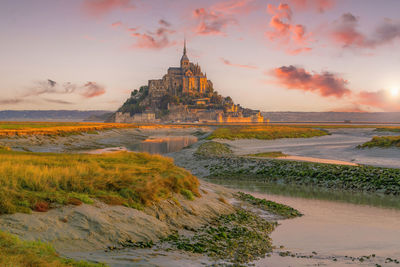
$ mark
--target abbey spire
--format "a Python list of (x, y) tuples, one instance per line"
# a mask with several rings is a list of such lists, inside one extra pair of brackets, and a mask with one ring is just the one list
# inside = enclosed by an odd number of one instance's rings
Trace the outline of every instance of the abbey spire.
[(185, 37), (184, 42), (184, 44), (183, 55), (181, 59), (180, 64), (182, 69), (186, 69), (189, 68), (189, 64), (190, 64), (189, 60), (187, 56), (186, 39)]

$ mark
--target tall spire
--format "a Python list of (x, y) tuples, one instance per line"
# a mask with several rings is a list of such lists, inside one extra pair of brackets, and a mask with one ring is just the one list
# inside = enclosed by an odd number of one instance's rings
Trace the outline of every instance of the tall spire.
[(184, 39), (184, 48), (183, 53), (185, 56), (187, 52), (186, 45), (186, 36)]

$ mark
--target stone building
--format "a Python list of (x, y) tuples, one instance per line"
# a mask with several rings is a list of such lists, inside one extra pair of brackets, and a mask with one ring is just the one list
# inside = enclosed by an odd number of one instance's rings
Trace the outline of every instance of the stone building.
[(180, 61), (180, 67), (170, 67), (162, 79), (154, 80), (149, 80), (148, 84), (149, 90), (149, 95), (151, 99), (151, 105), (154, 107), (158, 105), (164, 95), (180, 96), (184, 94), (197, 95), (203, 95), (212, 85), (211, 81), (207, 80), (207, 76), (201, 70), (200, 66), (189, 61), (187, 54), (186, 41), (185, 43), (182, 57)]

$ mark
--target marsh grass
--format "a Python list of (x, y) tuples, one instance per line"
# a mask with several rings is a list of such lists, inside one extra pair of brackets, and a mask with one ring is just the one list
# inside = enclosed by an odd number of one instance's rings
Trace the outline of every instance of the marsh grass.
[(0, 231), (0, 266), (25, 267), (27, 266), (36, 267), (100, 267), (106, 265), (83, 262), (79, 262), (72, 260), (60, 258), (53, 248), (49, 245), (41, 242), (36, 242), (22, 241), (13, 235)]
[(253, 154), (249, 154), (245, 156), (254, 157), (259, 157), (276, 158), (285, 157), (289, 155), (282, 153), (284, 152), (278, 151), (272, 151), (270, 152), (265, 152)]
[(17, 136), (23, 137), (33, 135), (60, 136), (78, 135), (83, 133), (94, 134), (98, 133), (98, 131), (111, 129), (122, 128), (132, 128), (137, 126), (131, 124), (111, 123), (91, 123), (69, 122), (0, 122), (0, 137)]
[(311, 128), (279, 126), (234, 126), (230, 127), (221, 127), (216, 129), (207, 139), (226, 139), (230, 140), (241, 139), (257, 139), (270, 140), (284, 138), (308, 138), (312, 137), (328, 135), (326, 131)]
[(96, 155), (80, 154), (61, 154), (20, 152), (0, 150), (0, 214), (11, 214), (17, 212), (46, 211), (46, 202), (49, 209), (60, 205), (85, 203), (91, 204), (95, 198), (112, 205), (122, 205), (139, 209), (163, 199), (172, 197), (174, 193), (186, 195), (199, 196), (198, 188), (199, 184), (197, 179), (187, 171), (174, 165), (173, 160), (165, 157), (143, 153), (125, 152), (120, 152)]
[(202, 157), (213, 157), (228, 156), (233, 154), (233, 152), (227, 144), (218, 143), (218, 142), (209, 141), (204, 143), (200, 145), (194, 154), (195, 156)]
[(358, 146), (358, 148), (369, 148), (378, 147), (383, 148), (396, 147), (400, 148), (400, 136), (374, 136), (371, 140), (363, 144)]

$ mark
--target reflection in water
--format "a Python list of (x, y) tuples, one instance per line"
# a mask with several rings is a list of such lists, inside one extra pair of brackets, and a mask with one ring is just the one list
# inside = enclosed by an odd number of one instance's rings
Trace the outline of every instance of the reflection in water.
[(263, 193), (296, 197), (312, 199), (318, 199), (329, 200), (337, 202), (343, 202), (364, 205), (400, 209), (400, 197), (380, 194), (353, 192), (349, 192), (337, 190), (318, 188), (310, 186), (288, 185), (256, 181), (233, 180), (215, 179), (206, 179), (207, 181), (239, 190)]
[(159, 137), (149, 138), (138, 144), (134, 144), (128, 148), (133, 151), (143, 152), (147, 152), (153, 154), (163, 154), (172, 152), (176, 152), (188, 146), (197, 142), (197, 137), (191, 136), (167, 136), (163, 137)]

